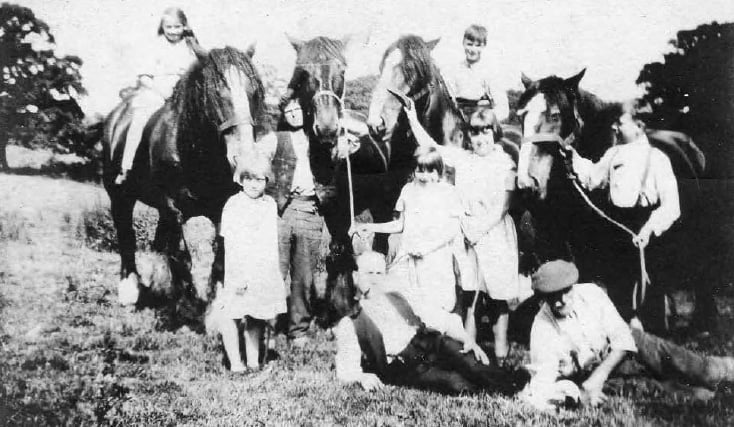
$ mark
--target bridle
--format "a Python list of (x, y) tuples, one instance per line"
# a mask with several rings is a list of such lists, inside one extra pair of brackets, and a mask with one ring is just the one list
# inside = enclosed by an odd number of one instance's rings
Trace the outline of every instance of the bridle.
[[(338, 67), (346, 67), (346, 64), (339, 63), (338, 61), (333, 60), (323, 63), (296, 63), (296, 68), (300, 68), (310, 74), (318, 82), (319, 90), (317, 90), (311, 98), (311, 106), (315, 108), (316, 106), (317, 100), (325, 96), (336, 101), (338, 108), (339, 119), (342, 118), (344, 107), (344, 99), (346, 91), (346, 80), (344, 81), (343, 88), (340, 95), (335, 92), (331, 86), (331, 83), (328, 79), (324, 80), (314, 72), (310, 71), (318, 67), (322, 69), (324, 67), (328, 67), (329, 75), (331, 75), (331, 70)], [(341, 123), (339, 123), (339, 129), (337, 133), (341, 130)], [(315, 123), (313, 131), (316, 135)]]

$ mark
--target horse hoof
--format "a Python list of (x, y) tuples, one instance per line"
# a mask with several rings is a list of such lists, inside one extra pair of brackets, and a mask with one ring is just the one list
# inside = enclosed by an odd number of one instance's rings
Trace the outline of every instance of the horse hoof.
[(138, 278), (136, 274), (132, 273), (126, 278), (121, 280), (118, 285), (118, 300), (121, 305), (126, 306), (133, 305), (137, 303), (140, 292), (138, 286)]

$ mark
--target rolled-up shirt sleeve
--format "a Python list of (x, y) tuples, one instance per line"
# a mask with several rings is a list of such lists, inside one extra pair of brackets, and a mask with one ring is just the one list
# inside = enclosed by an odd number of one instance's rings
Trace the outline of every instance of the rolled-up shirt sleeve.
[(657, 190), (660, 203), (659, 207), (652, 212), (646, 224), (647, 227), (652, 230), (655, 235), (659, 236), (670, 228), (675, 221), (680, 217), (680, 211), (679, 192), (676, 178), (674, 174), (670, 161), (665, 154), (657, 150), (652, 153), (651, 165), (654, 181), (655, 189)]
[(336, 376), (339, 381), (346, 383), (350, 383), (357, 382), (363, 373), (361, 366), (361, 350), (355, 328), (350, 318), (343, 318), (338, 324), (335, 330), (335, 335), (337, 342), (337, 352), (335, 358)]
[(609, 173), (611, 160), (614, 155), (615, 147), (606, 152), (599, 162), (595, 163), (588, 159), (582, 157), (574, 150), (572, 156), (572, 167), (582, 185), (588, 190), (606, 187), (609, 181)]

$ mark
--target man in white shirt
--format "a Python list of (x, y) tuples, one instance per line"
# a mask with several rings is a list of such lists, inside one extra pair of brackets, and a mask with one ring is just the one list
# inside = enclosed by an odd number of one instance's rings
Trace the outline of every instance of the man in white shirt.
[(361, 294), (361, 299), (351, 314), (341, 319), (335, 329), (337, 341), (336, 370), (337, 379), (344, 383), (358, 383), (366, 390), (381, 388), (384, 383), (403, 385), (449, 393), (475, 392), (480, 390), (510, 394), (516, 391), (528, 380), (525, 371), (511, 372), (490, 364), (486, 354), (465, 332), (459, 316), (431, 306), (407, 290), (407, 286), (392, 283), (385, 275), (385, 259), (380, 253), (366, 252), (358, 258), (358, 270), (354, 275), (355, 284)]
[[(638, 233), (632, 240), (626, 233), (617, 230), (609, 233), (606, 267), (603, 277), (611, 299), (625, 320), (630, 321), (637, 316), (647, 330), (660, 334), (668, 331), (665, 310), (665, 284), (656, 281), (662, 268), (662, 261), (656, 258), (656, 247), (661, 246), (659, 241), (648, 247), (654, 235), (657, 241), (681, 217), (677, 180), (667, 155), (650, 144), (642, 126), (633, 116), (634, 110), (631, 104), (626, 104), (618, 120), (613, 125), (617, 141), (598, 162), (594, 163), (581, 157), (576, 151), (571, 152), (573, 169), (582, 185), (588, 190), (608, 189), (611, 203), (605, 210), (611, 217)], [(652, 284), (648, 290), (645, 303), (635, 310), (634, 294), (635, 284), (641, 281), (639, 248), (646, 248), (647, 270)]]
[(575, 393), (569, 391), (569, 380), (579, 385), (582, 402), (594, 405), (604, 402), (603, 386), (612, 372), (632, 353), (639, 364), (625, 367), (628, 375), (634, 370), (640, 371), (640, 365), (657, 378), (676, 378), (685, 383), (715, 390), (720, 381), (734, 382), (734, 359), (730, 357), (701, 356), (682, 347), (637, 329), (630, 328), (620, 316), (603, 290), (592, 283), (576, 284), (579, 272), (571, 262), (558, 260), (543, 264), (533, 276), (533, 289), (544, 300), (533, 324), (530, 337), (531, 379), (522, 394), (526, 401), (541, 409), (552, 408), (554, 403), (564, 403), (565, 398)]
[(509, 115), (509, 105), (507, 95), (507, 90), (498, 76), (497, 65), (489, 62), (485, 57), (483, 61), (482, 55), (487, 43), (487, 31), (485, 27), (478, 25), (471, 25), (465, 31), (462, 43), (465, 55), (464, 59), (459, 63), (446, 69), (444, 76), (450, 93), (464, 114), (467, 121), (478, 106), (485, 105), (493, 110), (499, 121), (505, 120)]

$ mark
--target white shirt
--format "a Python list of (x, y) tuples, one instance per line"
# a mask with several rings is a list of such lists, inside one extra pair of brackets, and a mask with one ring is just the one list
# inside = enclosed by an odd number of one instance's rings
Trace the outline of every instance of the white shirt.
[(669, 158), (662, 151), (650, 145), (646, 135), (642, 135), (636, 141), (610, 147), (597, 164), (574, 153), (573, 160), (573, 168), (584, 187), (590, 190), (609, 187), (611, 201), (617, 207), (652, 206), (661, 203), (651, 214), (646, 225), (658, 236), (666, 231), (680, 216), (679, 196), (677, 182)]
[(473, 100), (478, 100), (488, 93), (494, 101), (494, 111), (500, 121), (505, 120), (509, 115), (509, 104), (507, 96), (507, 89), (498, 76), (499, 73), (491, 66), (489, 61), (485, 60), (481, 60), (473, 64), (469, 64), (466, 59), (462, 59), (460, 63), (446, 68), (445, 79), (450, 93), (453, 98), (463, 98)]
[(557, 380), (567, 378), (579, 372), (590, 373), (606, 356), (612, 350), (638, 352), (629, 327), (619, 315), (610, 299), (603, 290), (593, 283), (575, 284), (567, 297), (567, 303), (572, 310), (572, 314), (564, 318), (556, 318), (547, 303), (543, 304), (532, 325), (530, 338), (531, 380), (525, 392), (535, 399), (541, 400), (554, 394)]
[(295, 132), (291, 132), (291, 137), (296, 158), (296, 163), (293, 180), (291, 187), (291, 191), (301, 196), (311, 196), (315, 195), (315, 189), (309, 157), (309, 140), (303, 129)]

